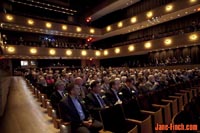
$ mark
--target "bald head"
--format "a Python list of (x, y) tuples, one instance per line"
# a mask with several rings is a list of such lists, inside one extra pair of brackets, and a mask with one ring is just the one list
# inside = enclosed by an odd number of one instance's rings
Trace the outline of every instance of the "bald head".
[(83, 79), (81, 77), (77, 77), (76, 79), (75, 77), (74, 83), (80, 86), (82, 86), (83, 82)]

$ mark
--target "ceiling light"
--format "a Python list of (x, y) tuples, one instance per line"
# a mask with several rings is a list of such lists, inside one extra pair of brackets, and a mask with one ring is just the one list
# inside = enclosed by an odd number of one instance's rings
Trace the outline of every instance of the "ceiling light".
[(147, 12), (146, 16), (149, 18), (151, 18), (153, 16), (153, 12), (152, 11), (148, 11), (150, 12)]
[(147, 49), (151, 48), (152, 46), (150, 42), (146, 42), (148, 43), (145, 43), (144, 47)]
[(67, 26), (66, 25), (62, 25), (62, 30), (67, 30)]
[(118, 54), (120, 53), (120, 48), (115, 48), (115, 53)]
[(171, 45), (172, 41), (171, 39), (165, 39), (164, 43), (165, 43), (166, 46)]
[(81, 27), (77, 27), (76, 30), (77, 32), (81, 32), (82, 31)]
[(167, 5), (165, 8), (166, 11), (168, 12), (172, 10), (173, 9), (173, 5)]
[(107, 26), (106, 30), (107, 30), (108, 33), (111, 29), (111, 26)]
[(131, 23), (135, 23), (137, 20), (137, 18), (136, 17), (132, 17), (131, 19)]
[(96, 56), (100, 56), (101, 54), (101, 52), (100, 51), (96, 51), (95, 54)]
[(190, 0), (191, 3), (193, 3), (197, 1), (198, 0)]
[(13, 16), (11, 15), (6, 15), (6, 19), (9, 21), (12, 21), (13, 20)]
[(71, 56), (72, 55), (72, 51), (70, 50), (66, 50), (66, 55)]
[(119, 22), (118, 25), (119, 28), (123, 26), (123, 23), (121, 22)]
[(82, 56), (86, 56), (87, 54), (88, 53), (84, 50), (82, 50), (81, 54)]
[(104, 56), (107, 56), (108, 54), (108, 50), (104, 50)]
[(55, 55), (56, 53), (57, 52), (53, 49), (50, 49), (49, 52), (50, 55)]
[(189, 39), (193, 41), (197, 40), (198, 39), (198, 35), (197, 34), (193, 34), (189, 36)]
[(95, 32), (95, 31), (92, 27), (90, 30), (91, 35), (92, 34), (96, 33)]
[(31, 48), (30, 51), (31, 54), (36, 54), (37, 53), (37, 49), (35, 48)]
[(132, 45), (131, 44), (128, 48), (128, 50), (131, 51), (129, 52), (134, 51), (135, 47)]
[(46, 26), (47, 28), (51, 28), (52, 26), (52, 24), (48, 22), (47, 21)]
[(30, 25), (34, 25), (34, 21), (32, 19), (28, 19), (27, 23)]
[(7, 49), (8, 52), (10, 53), (14, 53), (15, 51), (15, 47), (9, 46)]

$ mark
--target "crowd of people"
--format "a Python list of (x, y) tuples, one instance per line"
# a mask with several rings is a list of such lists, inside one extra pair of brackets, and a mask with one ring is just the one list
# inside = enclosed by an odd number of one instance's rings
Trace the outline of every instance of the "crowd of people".
[(179, 58), (173, 57), (170, 58), (169, 56), (168, 58), (161, 60), (157, 59), (157, 58), (153, 61), (148, 64), (151, 66), (153, 65), (154, 66), (163, 66), (178, 65), (187, 64), (191, 64), (192, 61), (191, 60), (190, 56), (186, 56), (184, 59), (181, 55)]
[(71, 69), (56, 70), (54, 71), (50, 69), (45, 70), (41, 69), (43, 68), (37, 69), (28, 70), (25, 75), (33, 84), (39, 88), (42, 93), (46, 93), (49, 98), (50, 98), (52, 105), (59, 113), (58, 115), (66, 122), (71, 122), (72, 132), (95, 132), (99, 131), (102, 127), (98, 113), (98, 109), (99, 110), (113, 106), (117, 104), (127, 103), (130, 99), (136, 98), (140, 95), (144, 95), (168, 87), (169, 85), (181, 83), (200, 78), (200, 68), (188, 69), (176, 69), (172, 70), (164, 69), (135, 69), (123, 67), (117, 68), (102, 68), (92, 67), (90, 68), (86, 68), (70, 70)]

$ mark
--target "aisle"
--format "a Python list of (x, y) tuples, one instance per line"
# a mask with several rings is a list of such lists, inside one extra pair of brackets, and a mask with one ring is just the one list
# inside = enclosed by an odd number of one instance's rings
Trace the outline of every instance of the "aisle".
[(36, 98), (35, 99), (31, 92), (28, 88), (26, 83), (22, 77), (14, 77), (13, 83), (12, 83), (8, 99), (8, 101), (5, 112), (3, 118), (0, 119), (0, 132), (3, 133), (56, 133), (60, 132), (52, 126), (54, 125), (50, 122), (51, 120), (45, 112), (45, 109), (42, 108)]

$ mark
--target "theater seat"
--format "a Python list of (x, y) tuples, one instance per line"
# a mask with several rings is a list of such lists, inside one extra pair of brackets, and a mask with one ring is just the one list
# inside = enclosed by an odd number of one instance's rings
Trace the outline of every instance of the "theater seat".
[(183, 96), (181, 95), (176, 95), (178, 96), (172, 95), (174, 96), (168, 96), (171, 98), (177, 98), (178, 102), (178, 112), (180, 112), (182, 110), (183, 106)]
[(162, 109), (163, 120), (164, 124), (170, 124), (171, 120), (171, 114), (170, 107), (170, 103), (166, 103), (168, 102), (165, 103), (161, 105), (162, 104), (152, 104), (152, 106), (157, 107), (163, 108)]
[(142, 133), (152, 133), (153, 131), (152, 126), (152, 122), (151, 115), (148, 114), (140, 111), (140, 108), (138, 104), (137, 100), (133, 99), (131, 100), (127, 103), (123, 104), (122, 105), (124, 111), (125, 117), (129, 119), (131, 121), (138, 125), (139, 132)]
[(165, 102), (169, 102), (171, 107), (171, 116), (174, 116), (178, 111), (178, 106), (177, 101), (179, 101), (175, 98), (171, 99), (170, 100), (168, 99), (162, 99), (161, 101)]
[(112, 132), (115, 133), (137, 133), (138, 131), (137, 125), (133, 123), (133, 122), (126, 119), (125, 118), (121, 105), (117, 105), (113, 106), (109, 108), (104, 109), (99, 111), (101, 120), (103, 124), (103, 130), (99, 131), (102, 133)]

